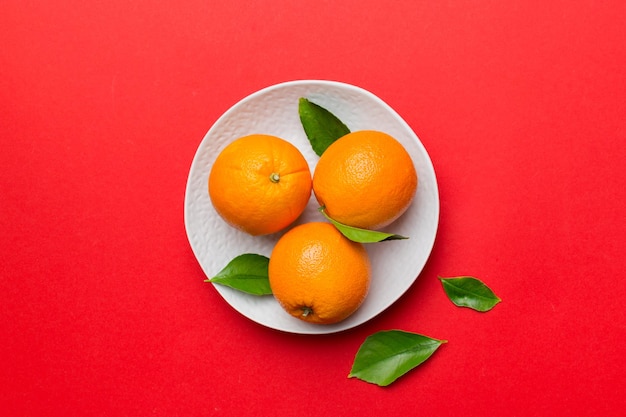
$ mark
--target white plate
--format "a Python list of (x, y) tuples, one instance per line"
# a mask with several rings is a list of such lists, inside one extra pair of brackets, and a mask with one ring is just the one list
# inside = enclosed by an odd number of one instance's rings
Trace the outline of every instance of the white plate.
[[(240, 254), (253, 253), (269, 256), (274, 245), (283, 232), (267, 236), (252, 237), (227, 225), (214, 210), (209, 198), (207, 182), (211, 167), (216, 157), (225, 146), (236, 138), (253, 133), (271, 134), (292, 142), (305, 156), (313, 173), (318, 157), (313, 151), (303, 130), (298, 113), (298, 99), (305, 97), (334, 113), (352, 131), (368, 129), (383, 131), (393, 136), (402, 143), (411, 155), (417, 171), (419, 182), (415, 199), (405, 214), (384, 230), (410, 237), (408, 239), (366, 245), (372, 264), (372, 280), (369, 294), (360, 308), (346, 320), (332, 325), (319, 325), (306, 323), (287, 314), (272, 296), (252, 296), (218, 284), (214, 287), (234, 309), (250, 319), (265, 326), (287, 332), (310, 334), (332, 333), (352, 328), (369, 320), (386, 309), (408, 290), (423, 269), (434, 243), (439, 220), (439, 200), (437, 183), (432, 163), (423, 145), (407, 123), (389, 106), (373, 94), (358, 87), (338, 82), (311, 80), (303, 80), (278, 84), (261, 90), (243, 99), (223, 114), (209, 130), (197, 149), (189, 174), (185, 197), (185, 226), (191, 248), (207, 277), (215, 276), (229, 261)], [(305, 211), (296, 224), (313, 221), (324, 221), (313, 195)]]

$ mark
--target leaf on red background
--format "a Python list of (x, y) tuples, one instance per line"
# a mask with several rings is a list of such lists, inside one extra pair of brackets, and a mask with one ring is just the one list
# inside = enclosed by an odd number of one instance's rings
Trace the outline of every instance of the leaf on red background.
[(490, 288), (477, 278), (466, 276), (461, 277), (445, 278), (439, 277), (445, 292), (449, 299), (456, 305), (460, 307), (467, 307), (481, 312), (485, 312), (490, 310), (498, 303), (502, 301)]
[(400, 377), (424, 362), (446, 341), (434, 339), (420, 334), (397, 330), (378, 332), (372, 335), (368, 336), (357, 352), (349, 377), (354, 377), (381, 386), (387, 386)]

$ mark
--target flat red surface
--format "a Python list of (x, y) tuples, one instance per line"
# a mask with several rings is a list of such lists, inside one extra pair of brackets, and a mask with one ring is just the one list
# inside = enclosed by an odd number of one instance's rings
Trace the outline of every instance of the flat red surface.
[[(5, 416), (83, 415), (88, 416), (366, 416), (396, 415), (479, 416), (622, 416), (626, 407), (625, 237), (626, 233), (626, 3), (622, 1), (409, 1), (263, 2), (221, 1), (69, 1), (44, 2), (4, 0), (0, 6), (0, 332), (0, 409)], [(205, 279), (187, 241), (183, 220), (183, 199), (188, 171), (197, 146), (216, 119), (238, 100), (265, 86), (296, 79), (329, 79), (354, 84), (373, 92), (395, 108), (417, 133), (432, 157), (438, 179), (441, 203), (440, 228), (430, 261), (411, 289), (385, 313), (352, 330), (328, 336), (292, 335), (263, 328), (234, 311)], [(393, 327), (449, 340), (430, 360), (385, 389), (347, 377), (356, 351), (367, 335)], [(436, 276), (472, 275), (483, 279), (504, 301), (485, 315), (450, 304)]]

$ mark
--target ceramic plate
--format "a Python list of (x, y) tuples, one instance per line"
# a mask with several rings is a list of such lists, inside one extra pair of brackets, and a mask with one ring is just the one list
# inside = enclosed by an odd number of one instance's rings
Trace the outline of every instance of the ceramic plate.
[[(278, 84), (259, 91), (243, 99), (223, 114), (209, 130), (200, 144), (192, 162), (186, 188), (184, 213), (186, 232), (193, 251), (207, 277), (215, 276), (232, 258), (245, 253), (254, 253), (269, 256), (275, 243), (284, 232), (260, 237), (252, 237), (229, 226), (221, 219), (212, 206), (208, 193), (208, 177), (215, 158), (228, 143), (242, 136), (255, 133), (275, 135), (293, 143), (305, 156), (313, 173), (318, 157), (313, 151), (302, 128), (298, 113), (298, 99), (305, 97), (334, 113), (352, 131), (368, 129), (386, 132), (400, 141), (411, 155), (418, 174), (419, 182), (415, 199), (405, 214), (384, 230), (410, 237), (408, 239), (366, 245), (372, 264), (372, 280), (369, 294), (360, 308), (346, 320), (332, 325), (315, 325), (298, 320), (285, 312), (272, 296), (252, 296), (218, 284), (214, 286), (224, 300), (240, 313), (261, 325), (287, 332), (307, 334), (333, 333), (355, 327), (371, 319), (386, 309), (408, 290), (423, 269), (434, 243), (439, 220), (439, 200), (437, 183), (432, 163), (426, 150), (416, 135), (404, 120), (388, 105), (370, 92), (355, 86), (337, 82), (313, 80), (304, 80)], [(324, 221), (313, 195), (305, 211), (295, 224), (313, 221)]]

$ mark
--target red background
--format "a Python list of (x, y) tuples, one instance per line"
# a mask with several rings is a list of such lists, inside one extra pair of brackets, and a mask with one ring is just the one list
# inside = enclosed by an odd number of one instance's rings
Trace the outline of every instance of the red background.
[[(83, 415), (100, 416), (394, 415), (403, 411), (413, 415), (550, 416), (621, 416), (626, 405), (624, 348), (626, 341), (624, 251), (626, 192), (626, 5), (624, 1), (400, 1), (383, 3), (370, 1), (260, 2), (224, 1), (3, 1), (0, 7), (0, 275), (0, 359), (0, 408), (5, 416)], [(414, 286), (386, 312), (354, 330), (326, 336), (292, 335), (263, 328), (234, 311), (205, 280), (187, 242), (183, 220), (183, 199), (188, 171), (197, 146), (214, 121), (238, 100), (265, 86), (296, 79), (329, 79), (354, 84), (373, 92), (395, 108), (418, 134), (433, 160), (439, 183), (441, 203), (440, 228), (430, 260)], [(393, 327), (448, 340), (430, 360), (385, 389), (347, 377), (355, 353), (367, 335)], [(483, 279), (504, 301), (486, 314), (454, 307), (444, 295), (437, 276), (472, 275)]]

